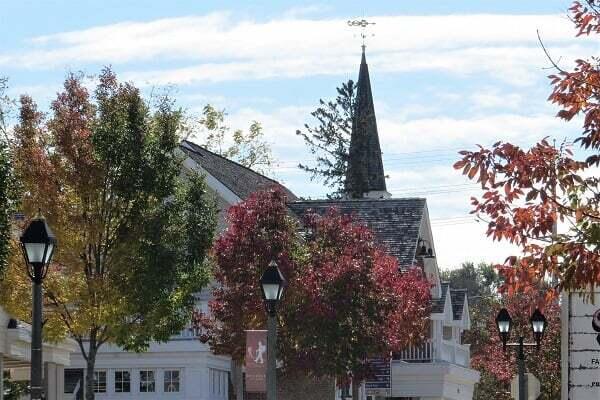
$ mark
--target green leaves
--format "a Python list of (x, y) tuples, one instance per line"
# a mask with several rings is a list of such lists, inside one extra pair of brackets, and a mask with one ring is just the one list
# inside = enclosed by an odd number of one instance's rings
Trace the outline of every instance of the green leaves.
[(203, 108), (202, 117), (195, 121), (186, 121), (184, 128), (189, 136), (199, 136), (205, 148), (222, 156), (235, 161), (244, 166), (264, 174), (270, 173), (273, 162), (273, 158), (270, 145), (265, 141), (262, 125), (256, 121), (252, 121), (247, 132), (240, 129), (233, 130), (225, 124), (226, 110), (218, 110), (209, 103)]
[[(185, 327), (193, 311), (194, 297), (208, 282), (209, 270), (206, 260), (216, 223), (215, 200), (208, 192), (201, 176), (181, 174), (182, 160), (178, 149), (183, 114), (167, 94), (146, 102), (138, 88), (129, 83), (121, 83), (110, 69), (104, 69), (98, 78), (98, 85), (91, 95), (83, 84), (81, 75), (68, 75), (63, 90), (52, 103), (50, 118), (46, 120), (31, 98), (23, 97), (12, 152), (16, 175), (25, 189), (19, 199), (22, 211), (30, 217), (40, 206), (58, 237), (59, 246), (45, 284), (48, 304), (55, 312), (50, 315), (45, 329), (56, 338), (68, 334), (77, 340), (89, 339), (82, 356), (95, 353), (104, 342), (116, 343), (130, 350), (143, 351), (151, 340), (165, 340)], [(18, 259), (13, 253), (9, 273), (0, 290), (5, 307), (17, 317), (28, 320), (27, 308), (18, 303), (29, 296), (29, 288)], [(0, 233), (7, 202), (2, 200), (7, 185), (0, 185)], [(5, 149), (0, 146), (0, 184), (6, 164)]]
[(344, 189), (344, 182), (347, 166), (356, 92), (356, 84), (350, 80), (337, 89), (337, 96), (335, 100), (329, 101), (319, 100), (320, 106), (310, 114), (315, 120), (315, 126), (305, 125), (305, 131), (297, 130), (296, 134), (302, 137), (309, 150), (315, 157), (314, 163), (310, 165), (299, 163), (298, 167), (311, 175), (311, 180), (321, 181), (327, 186), (333, 189), (330, 197), (339, 197)]
[(2, 279), (3, 273), (6, 268), (8, 261), (10, 249), (11, 231), (11, 216), (14, 209), (14, 199), (12, 198), (15, 183), (13, 176), (9, 150), (5, 139), (0, 137), (0, 280)]

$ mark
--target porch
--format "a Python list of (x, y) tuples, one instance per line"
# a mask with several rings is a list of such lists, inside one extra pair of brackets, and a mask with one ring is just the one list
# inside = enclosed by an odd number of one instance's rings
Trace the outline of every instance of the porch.
[[(28, 381), (30, 373), (31, 325), (11, 319), (5, 311), (0, 307), (0, 372), (9, 371), (11, 381)], [(58, 400), (63, 398), (64, 372), (64, 366), (70, 365), (70, 353), (76, 350), (76, 343), (68, 339), (60, 343), (44, 343), (43, 347), (44, 369), (44, 386), (47, 400)], [(3, 380), (0, 378), (0, 400), (3, 400), (4, 391)]]
[(420, 344), (408, 346), (406, 349), (393, 355), (393, 360), (410, 363), (419, 363), (446, 362), (459, 365), (465, 367), (470, 367), (470, 345), (460, 344), (450, 340), (439, 340), (436, 346), (433, 339), (428, 339)]

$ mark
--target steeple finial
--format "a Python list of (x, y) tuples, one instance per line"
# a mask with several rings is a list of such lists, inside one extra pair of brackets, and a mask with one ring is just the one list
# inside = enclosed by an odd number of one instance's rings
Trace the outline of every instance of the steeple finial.
[(392, 196), (386, 191), (385, 177), (379, 140), (368, 67), (363, 46), (359, 75), (356, 87), (356, 93), (347, 171), (346, 173), (345, 188), (346, 196), (350, 198), (388, 198)]
[[(364, 54), (366, 46), (365, 41), (366, 37), (367, 37), (366, 33), (366, 29), (367, 29), (369, 25), (375, 25), (375, 23), (373, 22), (369, 22), (365, 19), (360, 19), (362, 20), (348, 20), (347, 22), (349, 26), (354, 27), (360, 27), (361, 29), (361, 33), (362, 45), (361, 45), (363, 53)], [(375, 34), (371, 34), (372, 37)]]

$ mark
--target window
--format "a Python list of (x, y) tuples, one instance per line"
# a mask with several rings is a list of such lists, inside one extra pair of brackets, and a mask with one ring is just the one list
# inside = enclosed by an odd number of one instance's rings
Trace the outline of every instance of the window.
[(180, 370), (166, 370), (164, 373), (164, 392), (170, 393), (171, 392), (180, 392)]
[(106, 389), (107, 375), (106, 371), (98, 370), (100, 371), (94, 371), (93, 382), (92, 386), (93, 388), (93, 392), (96, 393), (106, 393)]
[[(76, 393), (76, 400), (83, 400), (83, 389), (84, 369), (64, 369), (64, 394), (71, 394)], [(72, 398), (71, 395), (67, 397)]]
[(452, 327), (446, 326), (444, 326), (443, 329), (443, 339), (446, 340), (451, 340), (453, 336), (452, 331)]
[(129, 371), (124, 370), (120, 371), (115, 371), (114, 375), (115, 385), (115, 393), (129, 393), (131, 384), (131, 376)]
[(145, 393), (151, 392), (155, 392), (155, 375), (154, 371), (150, 370), (143, 370), (141, 371), (140, 372), (140, 392)]

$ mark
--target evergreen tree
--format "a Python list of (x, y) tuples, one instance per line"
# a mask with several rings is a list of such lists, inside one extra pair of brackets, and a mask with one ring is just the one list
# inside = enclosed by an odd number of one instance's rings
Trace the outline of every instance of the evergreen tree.
[(297, 166), (311, 175), (311, 180), (316, 180), (321, 182), (332, 189), (330, 197), (340, 197), (344, 189), (344, 183), (347, 167), (355, 104), (356, 84), (350, 80), (337, 89), (337, 97), (331, 101), (319, 100), (319, 107), (310, 114), (316, 120), (314, 125), (305, 124), (305, 131), (297, 130), (296, 134), (302, 137), (311, 154), (315, 156), (314, 163), (310, 165), (301, 163)]

